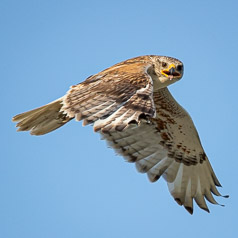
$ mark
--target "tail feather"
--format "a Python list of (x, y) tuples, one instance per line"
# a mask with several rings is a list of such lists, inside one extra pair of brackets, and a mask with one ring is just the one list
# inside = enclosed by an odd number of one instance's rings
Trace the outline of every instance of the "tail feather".
[(61, 111), (63, 98), (60, 98), (48, 104), (38, 108), (20, 114), (13, 117), (13, 121), (19, 123), (15, 126), (19, 127), (17, 131), (30, 131), (32, 135), (42, 135), (50, 132), (62, 126), (66, 123), (72, 119), (73, 118), (71, 118)]

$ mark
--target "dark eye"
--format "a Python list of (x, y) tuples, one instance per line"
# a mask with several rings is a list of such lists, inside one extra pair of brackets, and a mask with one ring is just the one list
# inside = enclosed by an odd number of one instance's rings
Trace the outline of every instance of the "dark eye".
[(182, 65), (178, 65), (177, 68), (178, 71), (182, 71), (183, 67)]
[(167, 66), (167, 63), (166, 62), (162, 62), (162, 66), (165, 67)]

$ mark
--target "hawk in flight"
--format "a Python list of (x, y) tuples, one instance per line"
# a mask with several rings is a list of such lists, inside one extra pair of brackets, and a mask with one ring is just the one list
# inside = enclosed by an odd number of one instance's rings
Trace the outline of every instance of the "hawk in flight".
[(221, 186), (202, 147), (197, 131), (190, 116), (176, 101), (166, 87), (182, 78), (184, 68), (182, 62), (174, 58), (164, 56), (148, 55), (130, 59), (117, 64), (99, 73), (89, 77), (83, 82), (71, 87), (66, 95), (44, 106), (15, 116), (12, 121), (18, 122), (19, 131), (30, 131), (32, 135), (42, 135), (50, 132), (62, 126), (74, 118), (78, 121), (82, 120), (84, 125), (92, 124), (95, 131), (100, 133), (109, 144), (113, 148), (129, 162), (133, 162), (139, 172), (147, 174), (150, 181), (155, 182), (162, 176), (167, 182), (170, 193), (178, 204), (184, 206), (189, 213), (193, 214), (193, 200), (195, 200), (199, 207), (209, 212), (204, 198), (213, 204), (217, 204), (212, 194), (221, 196), (216, 187)]

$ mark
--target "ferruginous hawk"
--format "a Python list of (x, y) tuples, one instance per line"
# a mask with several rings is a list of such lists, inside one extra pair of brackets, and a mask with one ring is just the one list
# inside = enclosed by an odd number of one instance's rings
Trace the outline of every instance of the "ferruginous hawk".
[(44, 106), (15, 116), (12, 121), (18, 122), (19, 131), (30, 131), (32, 135), (42, 135), (50, 132), (62, 126), (74, 118), (78, 121), (83, 120), (83, 125), (93, 124), (94, 131), (99, 132), (108, 143), (113, 148), (129, 162), (134, 162), (138, 171), (147, 174), (150, 181), (155, 182), (162, 176), (167, 182), (170, 193), (178, 204), (184, 206), (189, 213), (193, 214), (193, 200), (195, 200), (199, 207), (209, 212), (204, 197), (213, 204), (217, 204), (212, 194), (221, 196), (216, 187), (221, 186), (202, 147), (197, 131), (190, 116), (176, 101), (170, 93), (167, 86), (178, 81), (182, 78), (184, 69), (182, 62), (174, 58), (163, 56), (148, 55), (130, 59), (117, 64), (99, 73), (89, 77), (83, 82), (71, 87), (66, 95)]

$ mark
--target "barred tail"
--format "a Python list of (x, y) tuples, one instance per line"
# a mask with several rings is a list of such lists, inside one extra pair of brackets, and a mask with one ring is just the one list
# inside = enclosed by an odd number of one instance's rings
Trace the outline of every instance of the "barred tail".
[(61, 111), (63, 97), (62, 97), (48, 104), (30, 111), (22, 113), (18, 115), (14, 116), (12, 120), (19, 123), (17, 123), (16, 127), (19, 127), (17, 131), (29, 131), (33, 135), (42, 135), (50, 132), (62, 126), (66, 123), (72, 119), (72, 118), (67, 116), (66, 114)]

